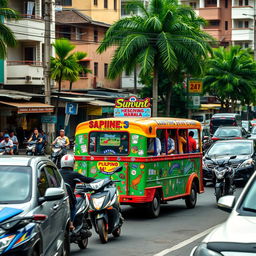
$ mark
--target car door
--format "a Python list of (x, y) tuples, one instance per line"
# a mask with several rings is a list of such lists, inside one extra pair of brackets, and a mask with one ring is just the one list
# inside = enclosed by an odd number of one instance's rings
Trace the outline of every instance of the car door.
[[(51, 231), (54, 236), (55, 245), (54, 243), (53, 245), (55, 248), (55, 250), (58, 250), (61, 245), (62, 239), (63, 241), (63, 236), (67, 218), (68, 211), (67, 210), (67, 197), (64, 198), (59, 200), (54, 201), (54, 205), (53, 206), (54, 212), (52, 216), (52, 218), (53, 224), (51, 228), (53, 230)], [(44, 169), (47, 175), (50, 188), (51, 187), (60, 188), (61, 186), (61, 177), (59, 176), (55, 167), (51, 165), (45, 165)]]

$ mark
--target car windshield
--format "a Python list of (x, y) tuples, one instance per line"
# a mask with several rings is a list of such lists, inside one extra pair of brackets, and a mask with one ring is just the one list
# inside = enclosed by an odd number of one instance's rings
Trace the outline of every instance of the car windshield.
[(241, 137), (241, 130), (236, 128), (227, 128), (229, 129), (224, 128), (221, 128), (217, 129), (217, 130), (214, 135), (214, 137)]
[(236, 122), (235, 121), (234, 119), (227, 119), (223, 118), (225, 119), (212, 119), (212, 121), (211, 121), (214, 127), (215, 126), (227, 126), (232, 125)]
[(26, 166), (0, 166), (0, 204), (9, 204), (24, 203), (28, 201), (30, 199), (31, 195), (31, 168)]
[(89, 149), (90, 149), (89, 153), (92, 155), (128, 155), (129, 149), (129, 137), (127, 132), (93, 132), (91, 133), (90, 134), (90, 142)]
[(208, 153), (209, 156), (220, 155), (248, 155), (252, 154), (252, 143), (250, 142), (244, 141), (242, 142), (231, 142), (233, 143), (225, 142), (218, 142), (214, 144), (213, 145), (209, 150)]

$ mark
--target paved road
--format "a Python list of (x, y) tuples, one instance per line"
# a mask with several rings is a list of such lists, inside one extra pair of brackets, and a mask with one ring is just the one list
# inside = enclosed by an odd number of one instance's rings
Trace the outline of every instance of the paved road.
[[(214, 192), (212, 187), (207, 187), (205, 193), (199, 196), (197, 205), (195, 209), (186, 209), (185, 204), (183, 200), (174, 201), (162, 206), (161, 211), (161, 215), (156, 219), (149, 219), (145, 217), (142, 210), (130, 207), (123, 207), (123, 213), (126, 220), (122, 230), (122, 237), (115, 239), (112, 236), (108, 244), (102, 245), (95, 233), (93, 235), (90, 239), (88, 247), (85, 251), (81, 251), (74, 245), (72, 245), (72, 256), (80, 256), (84, 255), (89, 256), (101, 256), (105, 255), (112, 256), (117, 256), (121, 255), (130, 256), (138, 256), (155, 255), (168, 248), (170, 248), (226, 220), (228, 214), (219, 210), (216, 206), (215, 201)], [(191, 249), (202, 240), (202, 238), (166, 255), (171, 256), (189, 256)], [(239, 194), (242, 189), (237, 189), (236, 193)], [(165, 254), (158, 254), (162, 256)]]

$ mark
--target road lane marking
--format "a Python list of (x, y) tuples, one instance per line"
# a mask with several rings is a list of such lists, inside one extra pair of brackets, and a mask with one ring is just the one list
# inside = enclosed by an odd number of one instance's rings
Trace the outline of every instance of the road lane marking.
[(218, 226), (219, 226), (219, 224), (217, 225), (212, 227), (192, 237), (188, 239), (183, 241), (180, 243), (170, 248), (164, 250), (156, 254), (153, 255), (155, 256), (162, 256), (166, 255), (171, 252), (173, 252), (184, 247), (197, 240), (208, 234), (214, 229)]

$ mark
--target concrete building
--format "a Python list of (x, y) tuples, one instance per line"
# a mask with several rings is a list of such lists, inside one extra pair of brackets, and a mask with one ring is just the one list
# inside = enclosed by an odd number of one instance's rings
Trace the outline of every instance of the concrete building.
[[(108, 29), (110, 25), (102, 22), (97, 21), (75, 9), (64, 9), (61, 11), (56, 13), (56, 38), (68, 38), (76, 46), (75, 51), (82, 51), (87, 53), (87, 58), (80, 63), (92, 71), (92, 73), (82, 74), (79, 81), (73, 83), (72, 89), (75, 90), (102, 88), (109, 88), (116, 89), (120, 88), (120, 78), (113, 80), (107, 79), (107, 74), (111, 59), (114, 53), (115, 47), (110, 48), (102, 54), (98, 54), (96, 51), (99, 45), (99, 43), (103, 38), (107, 29)], [(63, 91), (69, 89), (70, 82), (64, 80), (62, 87)]]
[(240, 45), (245, 48), (249, 47), (254, 48), (254, 33), (255, 5), (255, 0), (180, 0), (181, 4), (189, 5), (195, 9), (197, 14), (202, 17), (208, 21), (208, 26), (203, 29), (216, 38), (220, 45), (224, 46), (235, 45)]
[[(4, 77), (3, 80), (4, 88), (9, 89), (23, 90), (31, 92), (41, 92), (44, 84), (43, 62), (44, 48), (43, 50), (45, 32), (44, 9), (44, 0), (33, 0), (29, 1), (23, 0), (18, 1), (16, 0), (9, 0), (9, 7), (19, 12), (22, 18), (16, 21), (5, 21), (5, 23), (13, 32), (18, 42), (17, 47), (8, 49), (8, 54), (7, 59), (3, 62), (3, 66), (2, 68)], [(53, 23), (51, 29), (52, 40), (54, 40), (55, 34), (55, 26)], [(53, 4), (52, 7), (52, 19), (54, 23), (55, 14)]]

